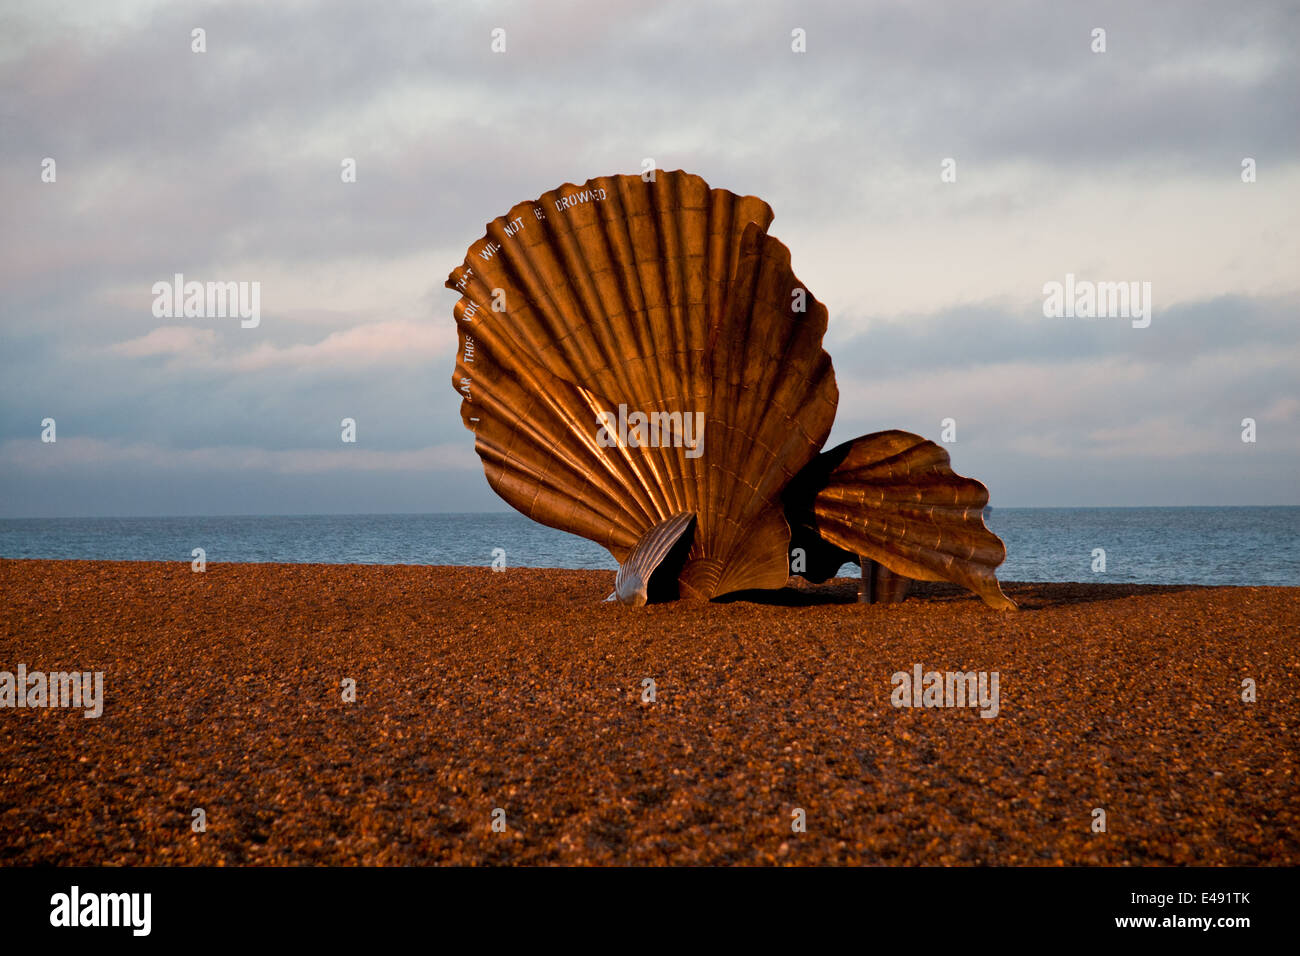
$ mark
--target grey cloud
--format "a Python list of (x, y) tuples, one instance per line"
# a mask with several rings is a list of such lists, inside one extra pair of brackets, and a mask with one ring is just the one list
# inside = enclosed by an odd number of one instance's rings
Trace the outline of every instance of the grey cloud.
[[(927, 200), (912, 181), (953, 154), (965, 180), (1025, 164), (1038, 175), (1033, 190), (1011, 181), (951, 200), (952, 217), (1023, 213), (1083, 182), (1111, 181), (1127, 189), (1184, 180), (1195, 191), (1211, 177), (1234, 178), (1241, 155), (1257, 156), (1263, 178), (1296, 165), (1300, 66), (1293, 54), (1298, 15), (1289, 4), (1013, 4), (984, 9), (962, 3), (670, 4), (622, 9), (607, 3), (465, 5), (412, 2), (373, 5), (346, 2), (159, 5), (88, 28), (88, 8), (11, 7), (0, 22), (0, 177), (7, 222), (0, 234), (0, 440), (30, 438), (51, 408), (69, 433), (186, 449), (250, 444), (273, 449), (332, 447), (340, 415), (355, 415), (376, 447), (403, 450), (473, 440), (460, 425), (447, 356), (380, 370), (360, 360), (335, 366), (246, 369), (110, 351), (159, 327), (148, 311), (149, 285), (176, 272), (210, 279), (243, 262), (288, 275), (344, 261), (378, 270), (400, 256), (428, 264), (418, 315), (338, 307), (326, 290), (292, 316), (277, 312), (278, 289), (265, 277), (268, 315), (256, 337), (219, 330), (218, 356), (317, 343), (332, 332), (395, 319), (451, 324), (443, 278), (491, 218), (561, 182), (638, 169), (641, 157), (702, 173), (714, 185), (763, 196), (777, 212), (776, 235), (861, 222), (885, 232)], [(1089, 367), (1111, 390), (1050, 426), (1035, 422), (1029, 436), (1060, 447), (1126, 420), (1123, 405), (1150, 396), (1132, 415), (1232, 423), (1238, 407), (1269, 407), (1295, 394), (1284, 373), (1241, 358), (1247, 345), (1294, 348), (1294, 296), (1252, 299), (1238, 293), (1158, 312), (1151, 329), (1040, 318), (1033, 288), (1017, 301), (968, 304), (929, 316), (833, 315), (828, 344), (844, 387), (897, 380), (904, 398), (881, 409), (842, 406), (835, 440), (889, 424), (931, 433), (939, 406), (958, 404), (975, 418), (958, 454), (1010, 503), (1070, 503), (1041, 489), (1063, 487), (1102, 503), (1144, 499), (1147, 467), (1186, 500), (1278, 500), (1299, 456), (1265, 448), (1244, 477), (1231, 457), (1204, 463), (1198, 475), (1142, 459), (1081, 460), (1071, 467), (1018, 445), (1026, 422), (1005, 399), (944, 390), (931, 402), (907, 396), (908, 380), (933, 372), (971, 373), (1012, 363), (1035, 370)], [(86, 476), (5, 477), (6, 507), (35, 514), (110, 509), (278, 510), (295, 500), (323, 510), (349, 510), (366, 476), (313, 476), (298, 500), (282, 476), (192, 477), (193, 494), (167, 491), (164, 479), (120, 470), (98, 482)], [(484, 482), (444, 481), (446, 496), (423, 497), (436, 475), (376, 478), (398, 510), (499, 508)], [(1183, 370), (1223, 354), (1222, 374), (1190, 382)], [(344, 187), (337, 177), (342, 156), (358, 158), (359, 183)], [(490, 54), (489, 29), (507, 27), (510, 53)], [(1108, 29), (1109, 53), (1088, 52), (1091, 27)], [(58, 159), (58, 185), (39, 183), (39, 161)], [(208, 30), (208, 54), (189, 53), (192, 26)], [(790, 29), (808, 30), (808, 54), (789, 53)], [(1149, 380), (1136, 386), (1122, 379), (1125, 363), (1140, 363)], [(138, 288), (138, 306), (114, 297)]]
[(1294, 346), (1297, 341), (1295, 318), (1300, 302), (1293, 298), (1257, 299), (1227, 294), (1216, 299), (1161, 308), (1157, 297), (1151, 327), (1136, 330), (1126, 318), (1047, 318), (1042, 315), (1041, 298), (1029, 309), (980, 305), (965, 306), (930, 315), (895, 318), (881, 317), (831, 316), (826, 345), (840, 369), (859, 376), (898, 378), (922, 369), (957, 368), (1017, 360), (1051, 363), (1109, 356), (1152, 363), (1176, 370), (1194, 356), (1246, 346)]

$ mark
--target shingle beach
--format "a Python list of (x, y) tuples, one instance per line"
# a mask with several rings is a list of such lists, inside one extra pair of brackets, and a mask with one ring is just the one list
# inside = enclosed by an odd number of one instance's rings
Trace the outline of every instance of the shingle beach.
[[(8, 864), (1300, 864), (1300, 588), (1220, 588), (1098, 584), (1007, 584), (1022, 611), (998, 614), (955, 587), (922, 584), (902, 605), (856, 605), (856, 580), (773, 593), (760, 600), (627, 607), (603, 603), (613, 572), (397, 566), (214, 564), (197, 574), (185, 563), (0, 560), (0, 672), (103, 671), (103, 715), (90, 719), (76, 708), (0, 708), (0, 858)], [(892, 674), (922, 671), (998, 673), (998, 714), (984, 718), (977, 707), (894, 707)], [(194, 832), (195, 809), (206, 815), (206, 832)], [(802, 809), (807, 832), (791, 830)], [(1241, 699), (1248, 678), (1258, 699)]]

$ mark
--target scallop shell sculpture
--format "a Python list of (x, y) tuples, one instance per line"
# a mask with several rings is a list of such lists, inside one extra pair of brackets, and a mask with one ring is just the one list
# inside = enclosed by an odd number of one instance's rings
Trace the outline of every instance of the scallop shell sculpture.
[(813, 581), (831, 575), (846, 560), (862, 563), (865, 583), (880, 581), (877, 600), (898, 596), (906, 579), (948, 580), (969, 588), (995, 607), (1015, 607), (999, 588), (993, 570), (1006, 556), (1001, 541), (983, 526), (984, 485), (951, 472), (946, 451), (904, 431), (877, 433), (819, 455), (832, 425), (839, 396), (830, 358), (822, 347), (828, 312), (792, 274), (789, 250), (766, 231), (774, 215), (765, 202), (709, 187), (700, 177), (677, 172), (609, 177), (557, 188), (493, 221), (446, 283), (461, 296), (453, 309), (460, 339), (453, 381), (491, 487), (514, 507), (541, 523), (588, 538), (607, 548), (621, 564), (611, 598), (637, 605), (661, 597), (712, 598), (742, 590), (782, 588), (791, 578), (790, 548), (804, 546)]

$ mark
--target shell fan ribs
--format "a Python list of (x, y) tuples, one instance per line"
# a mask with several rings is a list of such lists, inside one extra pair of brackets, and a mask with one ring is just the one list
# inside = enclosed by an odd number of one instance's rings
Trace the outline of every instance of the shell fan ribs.
[(908, 578), (956, 581), (1001, 607), (993, 569), (1006, 552), (982, 523), (983, 485), (952, 474), (942, 448), (903, 432), (880, 432), (821, 456), (839, 401), (831, 359), (822, 347), (828, 311), (794, 276), (787, 247), (767, 233), (773, 211), (760, 199), (711, 188), (698, 176), (662, 171), (649, 183), (636, 175), (603, 177), (555, 189), (493, 221), (446, 283), (462, 295), (453, 309), (460, 342), (452, 381), (490, 484), (511, 506), (539, 522), (596, 541), (623, 563), (634, 560), (640, 587), (631, 603), (646, 603), (647, 573), (673, 586), (648, 591), (707, 599), (743, 590), (781, 588), (790, 578), (791, 525), (825, 557), (842, 548), (854, 561), (869, 558)]

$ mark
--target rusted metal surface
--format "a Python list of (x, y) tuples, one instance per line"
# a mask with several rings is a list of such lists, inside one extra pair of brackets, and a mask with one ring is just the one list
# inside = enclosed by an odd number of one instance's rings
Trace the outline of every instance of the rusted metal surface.
[(994, 571), (1007, 555), (1002, 541), (984, 526), (983, 511), (989, 496), (983, 483), (953, 473), (948, 453), (938, 445), (912, 433), (894, 430), (860, 437), (823, 454), (802, 472), (789, 490), (790, 520), (826, 543), (859, 556), (865, 579), (870, 561), (908, 579), (952, 582), (972, 590), (992, 607), (1010, 610), (1016, 605), (1001, 592)]
[[(989, 600), (988, 580), (1004, 553), (975, 510), (960, 521), (943, 501), (968, 501), (973, 481), (916, 464), (897, 472), (898, 481), (929, 503), (929, 520), (916, 509), (920, 500), (858, 478), (859, 454), (828, 465), (819, 452), (829, 434), (839, 397), (830, 358), (822, 347), (828, 311), (794, 276), (787, 247), (766, 233), (773, 212), (762, 200), (711, 188), (699, 176), (659, 171), (654, 181), (615, 175), (557, 188), (493, 221), (446, 284), (462, 294), (454, 309), (460, 344), (452, 383), (462, 398), (462, 421), (471, 429), (490, 484), (512, 506), (537, 521), (597, 541), (623, 563), (644, 536), (675, 515), (694, 515), (688, 550), (658, 573), (675, 575), (680, 596), (710, 598), (739, 590), (782, 587), (790, 577), (791, 515), (797, 515), (820, 546), (869, 556), (897, 574), (961, 582)], [(854, 518), (853, 508), (878, 509), (871, 520)], [(812, 496), (792, 499), (792, 487)]]
[(898, 603), (905, 599), (912, 579), (893, 572), (884, 565), (864, 556), (858, 556), (862, 574), (859, 587), (858, 603)]

